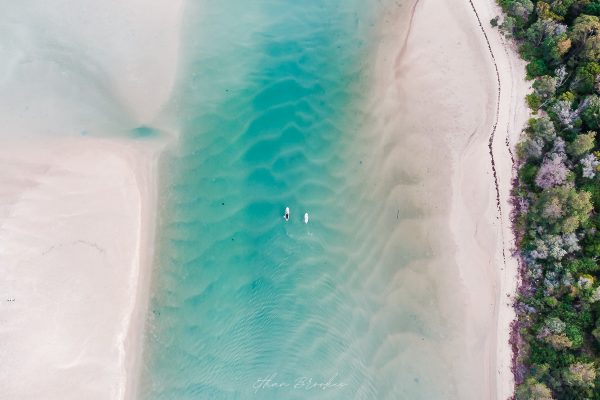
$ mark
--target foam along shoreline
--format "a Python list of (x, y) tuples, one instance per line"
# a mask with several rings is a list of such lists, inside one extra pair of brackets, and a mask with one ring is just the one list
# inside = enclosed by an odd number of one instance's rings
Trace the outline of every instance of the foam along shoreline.
[(0, 328), (0, 340), (4, 366), (0, 371), (0, 383), (7, 398), (83, 399), (120, 399), (124, 397), (128, 380), (136, 375), (132, 354), (142, 326), (139, 314), (146, 308), (139, 288), (144, 287), (151, 255), (155, 212), (155, 170), (159, 146), (155, 142), (143, 146), (122, 141), (95, 139), (60, 139), (41, 145), (13, 143), (0, 149), (0, 241), (3, 245), (0, 254), (0, 268), (4, 278), (0, 283), (0, 319), (5, 321)]
[[(509, 200), (513, 174), (511, 152), (528, 115), (524, 99), (528, 87), (524, 79), (524, 64), (488, 21), (500, 13), (491, 0), (454, 0), (446, 2), (419, 0), (404, 7), (412, 12), (407, 33), (405, 19), (399, 18), (382, 29), (384, 39), (377, 52), (376, 81), (377, 103), (373, 105), (374, 113), (388, 116), (381, 128), (383, 155), (414, 159), (412, 171), (403, 171), (421, 179), (422, 188), (405, 187), (402, 192), (413, 190), (422, 200), (426, 199), (429, 217), (423, 220), (421, 229), (429, 230), (428, 225), (438, 225), (431, 229), (427, 239), (443, 261), (431, 260), (429, 267), (446, 286), (447, 298), (440, 306), (447, 318), (459, 321), (458, 333), (447, 338), (458, 354), (439, 352), (441, 361), (454, 370), (448, 398), (472, 399), (491, 398), (504, 400), (513, 395), (512, 352), (509, 342), (511, 322), (514, 318), (511, 298), (516, 290), (518, 264), (512, 253), (514, 241), (511, 229)], [(419, 159), (414, 158), (411, 151), (418, 142)], [(448, 248), (435, 243), (451, 243)], [(452, 287), (451, 281), (458, 281), (458, 287)], [(404, 137), (398, 137), (398, 125)]]

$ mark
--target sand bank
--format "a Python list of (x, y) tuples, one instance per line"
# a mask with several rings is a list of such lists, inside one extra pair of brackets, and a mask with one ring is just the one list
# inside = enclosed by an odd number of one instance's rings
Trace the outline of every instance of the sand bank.
[(141, 346), (141, 328), (146, 308), (149, 268), (155, 220), (156, 161), (161, 142), (117, 139), (131, 135), (131, 130), (145, 124), (156, 127), (157, 117), (171, 94), (176, 75), (181, 15), (183, 0), (148, 2), (141, 0), (78, 1), (60, 0), (47, 4), (28, 0), (17, 3), (5, 2), (0, 20), (0, 55), (4, 61), (0, 67), (0, 233), (0, 272), (4, 278), (0, 284), (0, 355), (4, 363), (0, 371), (1, 398), (21, 399), (119, 399), (131, 396), (138, 373), (135, 366)]
[(3, 362), (0, 372), (0, 384), (5, 398), (24, 399), (123, 399), (132, 362), (125, 346), (128, 336), (139, 336), (139, 318), (134, 318), (138, 289), (151, 255), (155, 208), (155, 171), (157, 146), (149, 142), (146, 146), (96, 139), (60, 139), (39, 145), (13, 143), (0, 149), (0, 243), (0, 270), (3, 278), (0, 282), (0, 352)]
[[(419, 0), (411, 4), (403, 4), (403, 9), (395, 18), (391, 12), (382, 27), (381, 41), (376, 58), (375, 102), (371, 106), (373, 115), (379, 115), (375, 130), (380, 135), (379, 144), (385, 157), (383, 179), (396, 179), (410, 175), (412, 183), (399, 185), (390, 196), (390, 203), (399, 204), (417, 198), (427, 210), (420, 219), (435, 258), (420, 267), (422, 278), (438, 279), (443, 298), (433, 299), (449, 321), (446, 326), (458, 325), (455, 331), (447, 332), (435, 363), (444, 364), (454, 381), (448, 383), (447, 398), (474, 399), (506, 399), (512, 395), (514, 386), (511, 368), (512, 353), (509, 343), (510, 324), (514, 317), (510, 297), (516, 291), (517, 261), (511, 255), (514, 245), (510, 222), (509, 196), (513, 174), (511, 152), (527, 117), (524, 97), (527, 91), (522, 63), (496, 30), (490, 26), (489, 20), (500, 13), (490, 0), (457, 0), (447, 1)], [(410, 168), (399, 171), (397, 165), (407, 165), (406, 159), (412, 160)]]

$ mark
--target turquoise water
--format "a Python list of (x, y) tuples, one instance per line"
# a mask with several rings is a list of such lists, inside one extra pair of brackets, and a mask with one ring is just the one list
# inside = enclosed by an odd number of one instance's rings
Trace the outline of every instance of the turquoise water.
[[(374, 1), (226, 1), (187, 4), (177, 90), (166, 113), (178, 131), (178, 141), (163, 158), (157, 250), (140, 399), (425, 399), (452, 398), (449, 380), (434, 377), (449, 366), (428, 364), (428, 354), (412, 361), (409, 338), (402, 344), (401, 335), (409, 332), (420, 340), (438, 340), (440, 320), (418, 314), (427, 302), (415, 297), (418, 305), (389, 304), (396, 269), (423, 255), (426, 250), (399, 244), (382, 255), (390, 226), (372, 223), (380, 217), (380, 205), (371, 193), (368, 142), (361, 134), (366, 118), (361, 108), (368, 83), (367, 57), (382, 5)], [(392, 221), (415, 216), (415, 209), (392, 211)], [(289, 223), (282, 218), (286, 205), (292, 210)], [(310, 212), (310, 224), (302, 223), (304, 212)], [(145, 136), (153, 132), (141, 127), (137, 134)]]

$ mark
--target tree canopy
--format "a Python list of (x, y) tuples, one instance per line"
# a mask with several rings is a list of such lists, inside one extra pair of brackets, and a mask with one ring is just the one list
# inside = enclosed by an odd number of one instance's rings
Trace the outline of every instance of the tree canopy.
[(600, 246), (600, 152), (596, 138), (600, 125), (600, 0), (498, 0), (505, 14), (498, 27), (504, 35), (516, 40), (521, 55), (527, 62), (526, 76), (532, 80), (533, 91), (526, 98), (533, 114), (517, 148), (519, 174), (514, 193), (518, 214), (515, 223), (519, 250), (525, 265), (516, 306), (520, 339), (517, 355), (517, 379), (516, 400), (552, 400), (600, 399)]

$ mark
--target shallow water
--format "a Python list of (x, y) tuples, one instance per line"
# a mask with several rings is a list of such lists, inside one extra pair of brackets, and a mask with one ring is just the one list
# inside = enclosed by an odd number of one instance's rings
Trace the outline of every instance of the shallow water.
[[(165, 115), (178, 133), (177, 144), (162, 158), (161, 209), (140, 399), (444, 399), (459, 398), (451, 359), (455, 326), (438, 306), (443, 289), (427, 264), (436, 256), (418, 223), (427, 218), (417, 199), (407, 199), (384, 211), (390, 191), (402, 183), (418, 184), (418, 177), (377, 179), (378, 165), (370, 146), (368, 113), (364, 111), (369, 82), (369, 61), (377, 24), (385, 7), (394, 6), (393, 2), (337, 1), (222, 1), (187, 5), (177, 89)], [(282, 219), (286, 205), (291, 209), (290, 222)], [(304, 211), (310, 213), (310, 223), (303, 224)], [(143, 136), (153, 132), (145, 128), (136, 132)]]

